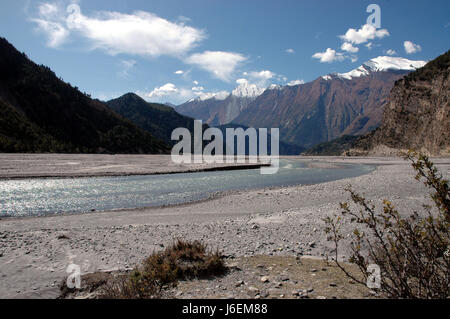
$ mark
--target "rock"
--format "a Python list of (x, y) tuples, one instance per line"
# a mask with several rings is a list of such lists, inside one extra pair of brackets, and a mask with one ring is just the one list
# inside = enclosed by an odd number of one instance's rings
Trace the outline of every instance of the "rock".
[(294, 290), (290, 293), (294, 296), (299, 296), (300, 294), (298, 290)]
[(314, 273), (318, 271), (317, 269), (311, 269), (311, 272)]
[(309, 247), (314, 248), (316, 246), (316, 242), (314, 241), (310, 242), (308, 244)]
[(268, 283), (270, 281), (268, 276), (264, 276), (260, 278), (260, 281), (264, 283)]
[(253, 286), (249, 286), (248, 289), (250, 292), (259, 293), (259, 289)]
[(324, 296), (317, 296), (316, 300), (317, 299), (328, 299)]
[(265, 291), (262, 291), (260, 294), (261, 298), (267, 298), (269, 295), (269, 293)]
[(241, 281), (236, 282), (235, 287), (239, 287), (245, 284), (244, 281), (240, 280)]
[(254, 226), (253, 224), (251, 228), (254, 230), (261, 228), (256, 224), (254, 224)]
[(315, 290), (313, 288), (309, 288), (305, 291), (308, 293), (311, 293)]
[(335, 283), (330, 283), (329, 285), (332, 287), (336, 287), (338, 285)]

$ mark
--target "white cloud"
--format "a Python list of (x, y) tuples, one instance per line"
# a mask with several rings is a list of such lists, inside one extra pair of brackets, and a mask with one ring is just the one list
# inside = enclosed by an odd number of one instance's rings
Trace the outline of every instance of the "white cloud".
[[(175, 84), (171, 83), (167, 83), (162, 86), (154, 88), (151, 92), (143, 92), (139, 91), (135, 93), (148, 101), (154, 102), (165, 103), (165, 102), (180, 103), (184, 102), (189, 99), (198, 95), (193, 89), (182, 88), (178, 88)], [(201, 93), (201, 89), (197, 92)]]
[(359, 51), (359, 48), (353, 46), (351, 43), (346, 42), (342, 44), (341, 49), (344, 51), (352, 53), (355, 53)]
[(392, 55), (396, 55), (398, 53), (396, 51), (392, 49), (388, 49), (386, 52), (386, 54), (392, 56)]
[(91, 49), (101, 49), (112, 55), (123, 53), (151, 57), (157, 57), (162, 55), (181, 56), (189, 51), (205, 38), (204, 31), (178, 23), (171, 22), (149, 12), (137, 11), (132, 14), (125, 14), (117, 12), (104, 11), (100, 12), (93, 17), (84, 16), (79, 5), (73, 3), (68, 6), (66, 11), (54, 4), (44, 3), (39, 6), (38, 18), (32, 19), (37, 25), (39, 30), (46, 33), (49, 39), (48, 45), (52, 47), (59, 47), (72, 32), (88, 40)]
[(420, 52), (422, 50), (421, 46), (410, 41), (405, 41), (404, 44), (404, 48), (407, 54), (412, 54), (418, 52)]
[(173, 94), (174, 93), (178, 92), (178, 90), (175, 85), (171, 83), (168, 83), (158, 88), (155, 88), (152, 92), (148, 93), (148, 97), (150, 98), (155, 97), (161, 97)]
[(369, 24), (365, 24), (358, 30), (352, 28), (348, 29), (344, 35), (338, 36), (343, 40), (352, 44), (360, 44), (368, 42), (369, 40), (373, 40), (378, 38), (380, 39), (390, 35), (387, 29), (381, 29), (377, 30), (375, 26)]
[(125, 78), (129, 77), (130, 74), (129, 74), (131, 70), (135, 67), (137, 63), (136, 61), (131, 59), (132, 60), (122, 60), (120, 63), (122, 71), (119, 73), (120, 76)]
[(303, 81), (305, 80), (300, 80), (296, 79), (298, 80), (293, 80), (287, 83), (288, 86), (294, 86), (306, 83)]
[(174, 74), (180, 75), (184, 74), (184, 71), (182, 70), (176, 70), (178, 71), (174, 72)]
[(286, 53), (293, 54), (295, 53), (295, 50), (291, 48), (287, 49), (286, 48)]
[(199, 82), (195, 80), (193, 81), (194, 85), (198, 85), (199, 83)]
[(45, 34), (47, 38), (47, 44), (49, 47), (56, 48), (60, 46), (65, 43), (70, 33), (67, 29), (63, 21), (61, 21), (60, 14), (62, 10), (60, 7), (55, 4), (47, 3), (41, 3), (38, 7), (38, 12), (36, 18), (32, 18), (31, 21), (37, 24), (36, 30)]
[(231, 52), (217, 51), (206, 51), (202, 53), (196, 53), (188, 57), (185, 61), (186, 63), (198, 66), (198, 67), (211, 73), (215, 77), (224, 81), (230, 82), (233, 74), (238, 66), (245, 61), (246, 61), (246, 57), (238, 53)]
[(342, 61), (346, 58), (345, 57), (342, 53), (337, 52), (334, 50), (330, 48), (326, 48), (328, 49), (324, 52), (319, 52), (315, 53), (312, 57), (320, 60), (320, 62), (325, 63), (330, 63), (336, 61)]

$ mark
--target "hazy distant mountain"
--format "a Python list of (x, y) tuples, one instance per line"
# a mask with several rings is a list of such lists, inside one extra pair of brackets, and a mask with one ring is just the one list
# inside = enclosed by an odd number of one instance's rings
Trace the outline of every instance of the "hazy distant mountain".
[(322, 142), (330, 141), (344, 135), (361, 135), (376, 129), (381, 122), (384, 105), (391, 89), (396, 81), (408, 73), (424, 65), (426, 61), (413, 61), (402, 58), (388, 57), (378, 57), (367, 62), (356, 69), (344, 74), (335, 73), (320, 77), (312, 82), (295, 86), (288, 86), (269, 88), (249, 103), (245, 109), (234, 119), (233, 123), (240, 124), (251, 127), (279, 127), (281, 140), (287, 143), (310, 147)]
[(247, 82), (243, 82), (230, 93), (226, 92), (221, 92), (214, 94), (205, 94), (195, 99), (193, 99), (177, 107), (176, 110), (182, 114), (189, 116), (195, 119), (203, 120), (206, 123), (212, 126), (217, 126), (227, 124), (233, 121), (248, 105), (251, 101), (255, 100), (258, 96), (264, 92), (264, 89), (259, 88), (254, 84), (250, 84)]
[(109, 109), (105, 104), (82, 93), (77, 89), (59, 79), (48, 67), (37, 65), (15, 49), (6, 39), (0, 38), (0, 152), (61, 152), (102, 153), (106, 152), (123, 153), (166, 153), (170, 151), (168, 145), (152, 136)]
[(152, 134), (154, 136), (166, 142), (167, 144), (172, 145), (171, 136), (173, 130), (179, 127), (188, 128), (193, 135), (194, 127), (194, 119), (179, 114), (171, 107), (165, 105), (145, 102), (145, 100), (133, 93), (128, 93), (116, 99), (107, 102), (106, 104), (113, 110), (124, 117), (128, 119), (136, 125)]
[(406, 76), (395, 84), (384, 109), (384, 114), (381, 126), (373, 133), (357, 141), (353, 149), (347, 154), (381, 154), (395, 153), (399, 150), (417, 149), (435, 155), (450, 155), (450, 106), (449, 102), (450, 86), (449, 76), (450, 70), (450, 51), (448, 51), (429, 63), (424, 67)]

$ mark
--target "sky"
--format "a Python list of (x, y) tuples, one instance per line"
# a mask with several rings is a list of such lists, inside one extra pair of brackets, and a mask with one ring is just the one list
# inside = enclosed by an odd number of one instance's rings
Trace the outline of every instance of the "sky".
[(450, 43), (450, 1), (358, 0), (244, 0), (65, 0), (1, 0), (0, 5), (0, 35), (37, 63), (47, 65), (61, 78), (96, 98), (108, 100), (132, 91), (152, 102), (180, 104), (190, 99), (232, 90), (239, 84), (246, 83), (265, 88), (272, 84), (293, 85), (314, 80), (320, 76), (335, 72), (345, 73), (375, 57), (388, 55), (417, 60), (430, 60), (447, 51)]

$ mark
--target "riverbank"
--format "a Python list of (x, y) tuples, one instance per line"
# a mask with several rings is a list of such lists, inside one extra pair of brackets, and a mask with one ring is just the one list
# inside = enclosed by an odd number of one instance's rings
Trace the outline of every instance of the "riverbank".
[(69, 178), (123, 176), (154, 175), (199, 172), (236, 170), (247, 169), (255, 169), (271, 165), (262, 163), (228, 163), (224, 164), (216, 163), (197, 163), (187, 164), (183, 163), (179, 164), (173, 162), (170, 155), (110, 155), (88, 154), (0, 154), (0, 180), (4, 179)]
[[(39, 218), (0, 219), (0, 298), (28, 297), (33, 298), (57, 297), (58, 293), (57, 285), (66, 274), (65, 270), (69, 264), (74, 263), (80, 266), (83, 273), (131, 268), (155, 250), (161, 249), (175, 238), (184, 238), (188, 240), (201, 240), (214, 249), (218, 248), (230, 257), (238, 257), (262, 255), (271, 256), (325, 256), (331, 252), (332, 245), (327, 242), (323, 230), (323, 218), (339, 211), (339, 203), (350, 198), (343, 188), (348, 184), (378, 205), (383, 199), (389, 198), (401, 213), (409, 214), (414, 208), (420, 210), (422, 204), (428, 200), (423, 184), (414, 180), (414, 173), (409, 163), (397, 158), (320, 158), (320, 162), (377, 164), (377, 170), (369, 174), (354, 178), (313, 185), (261, 189), (257, 190), (232, 192), (210, 200), (180, 206)], [(450, 159), (433, 159), (445, 176), (450, 177)], [(348, 248), (341, 251), (341, 257), (349, 257)], [(313, 164), (318, 158), (307, 157)], [(349, 227), (343, 230), (349, 233), (353, 230)]]

